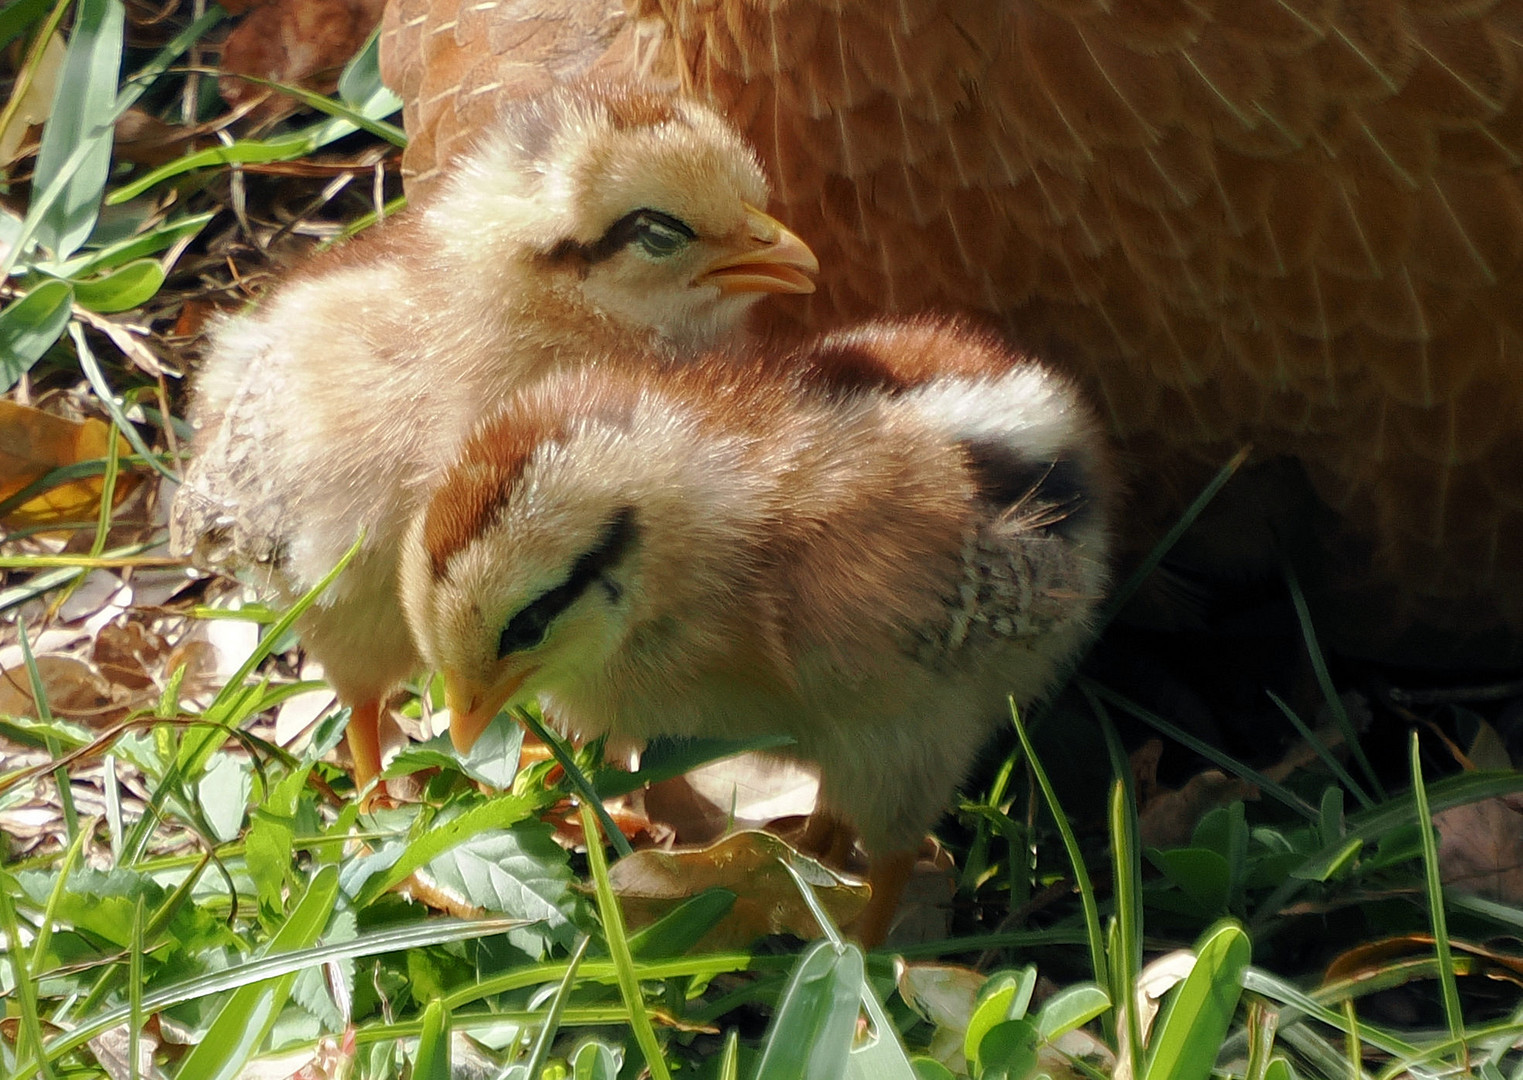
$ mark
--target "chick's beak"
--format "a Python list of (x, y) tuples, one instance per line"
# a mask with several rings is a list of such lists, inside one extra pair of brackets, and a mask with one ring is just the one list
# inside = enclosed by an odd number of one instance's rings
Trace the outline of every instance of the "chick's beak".
[(467, 753), (489, 725), (503, 705), (509, 701), (532, 672), (533, 668), (511, 672), (494, 684), (485, 685), (447, 671), (444, 676), (446, 706), (450, 709), (449, 733), (455, 749), (462, 754)]
[(694, 285), (714, 284), (726, 295), (744, 293), (811, 293), (816, 289), (812, 278), (819, 270), (818, 260), (804, 241), (774, 218), (748, 204), (744, 204), (745, 222), (737, 250), (729, 250), (705, 267), (694, 279)]

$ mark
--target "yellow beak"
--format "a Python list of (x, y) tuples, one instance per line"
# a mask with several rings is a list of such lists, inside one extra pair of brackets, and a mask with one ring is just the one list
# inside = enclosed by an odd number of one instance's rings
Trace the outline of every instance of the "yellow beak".
[(804, 241), (774, 218), (748, 204), (744, 204), (746, 219), (739, 251), (727, 252), (704, 268), (694, 279), (694, 285), (713, 284), (724, 294), (753, 293), (811, 293), (816, 289), (812, 277), (819, 272), (819, 261)]
[(509, 701), (535, 669), (531, 668), (511, 673), (493, 686), (485, 686), (472, 680), (463, 679), (448, 671), (444, 676), (446, 704), (450, 711), (449, 733), (455, 749), (462, 754), (468, 752), (495, 717), (505, 703)]

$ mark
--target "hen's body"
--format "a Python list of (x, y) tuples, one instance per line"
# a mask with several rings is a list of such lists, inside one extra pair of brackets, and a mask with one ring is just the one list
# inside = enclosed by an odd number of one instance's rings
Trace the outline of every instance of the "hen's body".
[(525, 70), (547, 79), (592, 63), (638, 69), (706, 95), (753, 139), (775, 181), (777, 210), (818, 250), (824, 271), (805, 318), (816, 329), (870, 313), (970, 306), (1001, 314), (1017, 335), (1081, 376), (1142, 481), (1133, 525), (1144, 534), (1187, 500), (1207, 474), (1247, 441), (1262, 459), (1288, 453), (1301, 461), (1315, 491), (1367, 543), (1380, 623), (1523, 624), (1523, 114), (1523, 0), (1202, 0), (1190, 3), (1070, 0), (716, 0), (631, 0), (562, 16), (550, 0), (520, 0), (455, 15), (455, 0), (394, 0), (388, 10), (388, 75), (409, 100), (416, 186), (489, 98), (509, 92)]

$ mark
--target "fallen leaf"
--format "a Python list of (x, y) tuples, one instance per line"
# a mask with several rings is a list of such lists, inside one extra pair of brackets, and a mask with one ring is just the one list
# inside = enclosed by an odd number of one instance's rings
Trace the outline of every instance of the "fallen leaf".
[(815, 891), (815, 896), (838, 926), (851, 922), (867, 904), (870, 888), (840, 876), (797, 852), (773, 835), (755, 830), (733, 834), (708, 847), (675, 851), (641, 850), (617, 862), (609, 871), (614, 890), (620, 899), (631, 930), (651, 924), (682, 902), (718, 885), (738, 895), (733, 910), (695, 947), (698, 951), (746, 948), (762, 937), (783, 932), (808, 940), (822, 933), (782, 861), (788, 859)]
[[(108, 451), (107, 437), (111, 427), (97, 418), (75, 421), (7, 400), (0, 400), (0, 498), (8, 498), (54, 469), (84, 461), (104, 458)], [(66, 481), (30, 499), (4, 517), (3, 523), (13, 529), (89, 520), (97, 515), (104, 477), (92, 476)], [(137, 478), (125, 469), (118, 475), (114, 501), (119, 504), (137, 483)], [(130, 445), (118, 435), (119, 453), (131, 454)]]
[(1523, 809), (1505, 798), (1492, 798), (1443, 810), (1433, 815), (1433, 822), (1440, 835), (1438, 854), (1440, 875), (1444, 885), (1464, 893), (1485, 897), (1516, 906), (1523, 906)]

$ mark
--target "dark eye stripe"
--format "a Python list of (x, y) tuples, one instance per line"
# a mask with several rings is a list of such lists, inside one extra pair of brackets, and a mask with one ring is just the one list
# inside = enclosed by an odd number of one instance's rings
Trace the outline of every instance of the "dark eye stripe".
[(499, 659), (538, 645), (544, 638), (552, 622), (609, 569), (618, 562), (637, 535), (633, 507), (624, 507), (615, 516), (596, 545), (578, 558), (566, 580), (561, 584), (550, 589), (521, 609), (505, 624), (499, 639)]
[(610, 226), (601, 237), (589, 244), (579, 244), (569, 240), (561, 242), (550, 254), (552, 258), (575, 255), (589, 265), (597, 263), (611, 257), (628, 245), (651, 223), (659, 224), (684, 236), (690, 240), (696, 238), (696, 232), (680, 219), (653, 209), (641, 208), (626, 214)]

